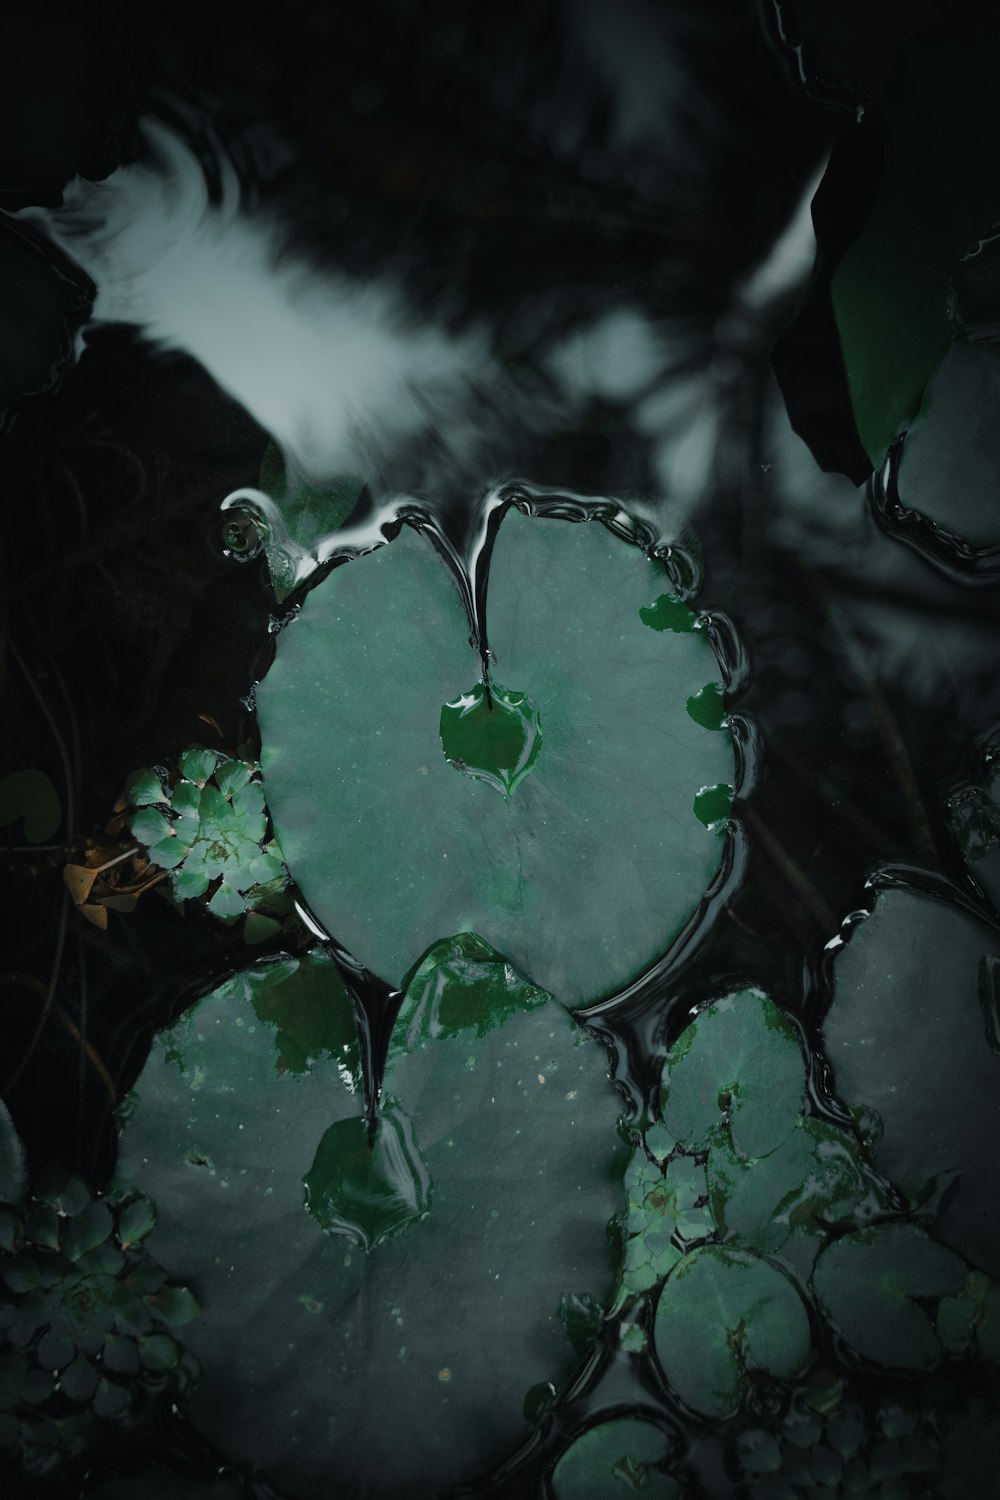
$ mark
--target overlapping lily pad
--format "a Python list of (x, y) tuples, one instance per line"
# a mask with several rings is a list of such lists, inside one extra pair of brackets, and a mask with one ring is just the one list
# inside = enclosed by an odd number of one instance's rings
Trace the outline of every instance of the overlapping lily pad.
[(965, 1279), (967, 1269), (960, 1258), (910, 1223), (885, 1223), (841, 1237), (825, 1249), (818, 1260), (811, 1280), (826, 1318), (854, 1351), (884, 1367), (915, 1370), (928, 1368), (943, 1358), (944, 1350), (927, 1305), (960, 1290)]
[(383, 979), (396, 986), (424, 950), (444, 932), (474, 931), (568, 1006), (617, 991), (662, 955), (693, 913), (721, 863), (723, 814), (698, 812), (696, 799), (735, 782), (733, 751), (721, 708), (720, 668), (707, 635), (687, 610), (682, 629), (642, 617), (669, 589), (664, 569), (602, 525), (532, 517), (511, 508), (500, 525), (490, 567), (487, 607), (494, 680), (507, 696), (521, 696), (542, 736), (528, 773), (492, 783), (441, 743), (442, 708), (477, 690), (481, 668), (463, 603), (446, 566), (426, 536), (404, 525), (395, 540), (336, 568), (307, 598), (300, 614), (279, 636), (276, 661), (257, 691), (266, 794), (285, 857), (311, 908), (337, 939)]
[(835, 992), (822, 1032), (838, 1092), (852, 1108), (876, 1112), (871, 1148), (876, 1165), (912, 1204), (934, 1214), (936, 1235), (989, 1275), (1000, 1276), (1000, 1205), (989, 1165), (1000, 1155), (1000, 1057), (996, 1050), (994, 974), (1000, 949), (1000, 931), (977, 917), (954, 889), (939, 879), (921, 889), (887, 888), (877, 891), (873, 914), (856, 927), (834, 965)]
[(807, 1311), (793, 1284), (775, 1266), (748, 1251), (708, 1244), (689, 1253), (667, 1278), (656, 1309), (655, 1352), (671, 1385), (687, 1404), (702, 1415), (723, 1420), (736, 1414), (752, 1378), (792, 1379), (804, 1372), (811, 1355), (812, 1343)]
[(779, 1254), (806, 1275), (829, 1234), (849, 1224), (863, 1224), (890, 1207), (883, 1185), (861, 1158), (856, 1139), (848, 1131), (814, 1117), (803, 1117), (778, 1148), (757, 1161), (740, 1158), (725, 1140), (712, 1147), (707, 1164), (710, 1204), (720, 1235), (768, 1255)]
[[(141, 1181), (158, 1206), (158, 1253), (196, 1288), (203, 1311), (189, 1338), (204, 1370), (189, 1408), (196, 1423), (221, 1449), (263, 1469), (287, 1495), (307, 1499), (342, 1493), (423, 1497), (495, 1464), (528, 1435), (524, 1394), (544, 1381), (559, 1387), (579, 1359), (559, 1316), (568, 1299), (609, 1301), (617, 1268), (608, 1222), (618, 1207), (624, 1150), (614, 1130), (618, 1107), (602, 1051), (554, 1001), (539, 999), (493, 955), (494, 984), (507, 990), (481, 1009), (436, 995), (445, 1027), (415, 1025), (435, 987), (425, 964), (417, 972), (404, 1047), (394, 1047), (385, 1078), (389, 1138), (369, 1148), (360, 1123), (364, 1110), (349, 1034), (351, 1005), (331, 961), (319, 955), (249, 969), (207, 997), (158, 1039), (126, 1112), (121, 1144), (120, 1178)], [(317, 1031), (314, 987), (325, 983), (329, 1026)], [(445, 944), (441, 990), (457, 983), (453, 945)], [(301, 993), (313, 1019), (296, 1026), (296, 993)], [(490, 959), (480, 958), (473, 977), (480, 983)]]

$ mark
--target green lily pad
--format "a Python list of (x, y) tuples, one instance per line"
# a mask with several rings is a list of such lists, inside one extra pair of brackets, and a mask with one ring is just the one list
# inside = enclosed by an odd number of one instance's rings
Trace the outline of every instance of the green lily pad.
[(27, 1184), (27, 1175), (24, 1151), (9, 1111), (4, 1103), (0, 1100), (0, 1202), (12, 1205), (19, 1204), (23, 1198)]
[(50, 778), (39, 769), (26, 769), (0, 777), (0, 828), (21, 819), (24, 837), (29, 844), (44, 844), (56, 834), (62, 821), (62, 809), (60, 799)]
[(1000, 394), (1000, 347), (995, 343), (980, 343), (957, 340), (950, 344), (929, 380), (919, 407), (901, 449), (896, 482), (899, 501), (972, 547), (992, 547), (1000, 543), (1000, 444), (997, 440), (995, 415)]
[(811, 1336), (806, 1308), (791, 1282), (773, 1265), (748, 1252), (710, 1244), (690, 1252), (665, 1281), (656, 1311), (655, 1342), (657, 1357), (670, 1384), (685, 1403), (704, 1416), (724, 1419), (737, 1414), (751, 1374), (762, 1374), (788, 1381), (802, 1373), (811, 1358)]
[(976, 919), (951, 887), (941, 880), (932, 893), (893, 887), (877, 891), (873, 914), (857, 926), (834, 963), (835, 993), (823, 1027), (824, 1048), (833, 1066), (837, 1091), (852, 1109), (875, 1111), (880, 1124), (870, 1148), (875, 1166), (916, 1205), (935, 1209), (935, 1235), (993, 1277), (1000, 1276), (1000, 1203), (987, 1165), (1000, 1155), (1000, 1117), (995, 1102), (1000, 1091), (1000, 1057), (994, 1049), (990, 973), (1000, 951), (1000, 933), (987, 922)]
[(573, 1442), (556, 1464), (551, 1483), (554, 1500), (611, 1500), (637, 1493), (651, 1500), (673, 1500), (682, 1493), (678, 1480), (655, 1467), (667, 1458), (671, 1444), (665, 1433), (650, 1420), (628, 1417), (607, 1421), (586, 1431)]
[(963, 1284), (967, 1269), (960, 1258), (910, 1223), (885, 1223), (838, 1238), (820, 1254), (811, 1281), (822, 1309), (829, 1322), (856, 1353), (885, 1367), (913, 1370), (927, 1369), (937, 1362), (944, 1352), (926, 1305), (927, 1301), (955, 1293)]
[[(282, 850), (313, 912), (346, 948), (393, 987), (442, 932), (474, 931), (567, 1006), (619, 990), (660, 957), (696, 910), (721, 861), (722, 842), (693, 809), (704, 787), (735, 784), (733, 747), (719, 715), (720, 669), (706, 631), (650, 630), (639, 615), (663, 590), (664, 569), (596, 520), (581, 524), (531, 517), (511, 508), (502, 521), (492, 555), (487, 602), (490, 645), (506, 701), (522, 695), (541, 731), (522, 766), (517, 755), (502, 784), (510, 716), (499, 713), (492, 784), (441, 741), (442, 709), (475, 692), (481, 666), (462, 601), (446, 566), (425, 536), (404, 525), (395, 540), (334, 569), (278, 637), (276, 660), (257, 692), (266, 793)], [(710, 700), (716, 729), (695, 721), (687, 704)]]
[(849, 1224), (861, 1225), (890, 1207), (880, 1181), (862, 1161), (857, 1141), (850, 1132), (813, 1117), (803, 1117), (778, 1148), (763, 1158), (749, 1161), (737, 1155), (725, 1139), (712, 1147), (707, 1164), (709, 1196), (715, 1222), (723, 1240), (733, 1240), (765, 1255), (779, 1254), (792, 1262), (800, 1274), (808, 1273), (829, 1232)]
[(686, 1151), (699, 1152), (728, 1135), (739, 1154), (755, 1159), (776, 1149), (795, 1127), (804, 1105), (805, 1065), (796, 1035), (771, 1000), (758, 991), (748, 990), (729, 995), (706, 1007), (684, 1031), (666, 1058), (661, 1106), (664, 1125)]
[[(857, 430), (874, 468), (879, 467), (896, 432), (916, 415), (931, 375), (947, 352), (954, 330), (948, 296), (961, 259), (1000, 219), (1000, 198), (991, 164), (1000, 148), (1000, 114), (996, 106), (997, 30), (992, 26), (979, 28), (974, 41), (915, 39), (900, 48), (892, 82), (879, 115), (885, 139), (881, 188), (868, 222), (844, 255), (832, 278), (831, 292)], [(949, 475), (948, 492), (955, 490), (954, 474)]]
[[(559, 1315), (567, 1297), (588, 1293), (606, 1304), (614, 1288), (616, 1252), (607, 1224), (618, 1208), (624, 1148), (614, 1128), (619, 1107), (603, 1051), (552, 1000), (512, 1009), (508, 996), (485, 1008), (488, 1026), (473, 1012), (432, 1039), (418, 1027), (407, 1051), (393, 1047), (383, 1084), (394, 1135), (365, 1179), (361, 1094), (337, 1044), (306, 1047), (311, 1063), (299, 1072), (286, 1065), (289, 1035), (304, 1035), (277, 994), (279, 970), (312, 1003), (301, 972), (315, 968), (329, 979), (330, 1036), (342, 1037), (350, 1023), (350, 1002), (327, 960), (311, 958), (268, 965), (264, 990), (243, 975), (225, 983), (158, 1038), (123, 1118), (119, 1172), (122, 1185), (139, 1181), (157, 1206), (156, 1257), (196, 1290), (203, 1313), (184, 1335), (203, 1372), (189, 1399), (192, 1419), (218, 1448), (262, 1469), (284, 1493), (307, 1500), (330, 1493), (423, 1496), (494, 1465), (528, 1435), (523, 1393), (546, 1381), (561, 1387), (578, 1360)], [(430, 1200), (415, 1208), (411, 1150), (418, 1150)], [(430, 978), (421, 965), (414, 982), (424, 995)], [(399, 1144), (404, 1110), (413, 1145)], [(386, 1413), (392, 1413), (393, 1442), (384, 1443)], [(402, 1212), (390, 1225), (394, 1191)]]

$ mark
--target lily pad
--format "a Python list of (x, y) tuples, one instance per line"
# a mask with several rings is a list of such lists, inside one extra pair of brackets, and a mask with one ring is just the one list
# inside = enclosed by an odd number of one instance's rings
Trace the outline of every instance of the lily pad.
[[(140, 1184), (157, 1206), (157, 1255), (197, 1291), (203, 1314), (184, 1334), (203, 1371), (189, 1401), (193, 1420), (220, 1449), (261, 1468), (284, 1493), (304, 1499), (342, 1493), (422, 1497), (493, 1466), (528, 1435), (523, 1393), (545, 1382), (561, 1387), (579, 1359), (559, 1316), (569, 1297), (610, 1300), (617, 1268), (608, 1222), (618, 1208), (624, 1148), (615, 1129), (618, 1105), (603, 1052), (553, 1000), (512, 1008), (508, 995), (482, 1009), (445, 1003), (450, 1028), (403, 1030), (412, 1051), (393, 1046), (384, 1082), (386, 1140), (365, 1177), (364, 1107), (355, 1072), (335, 1045), (309, 1046), (310, 1065), (298, 1072), (287, 1065), (295, 999), (279, 1002), (280, 974), (309, 1004), (319, 975), (328, 981), (329, 1035), (341, 1038), (351, 1025), (350, 1001), (328, 959), (314, 956), (267, 965), (264, 990), (251, 971), (225, 983), (158, 1038), (123, 1119), (119, 1175)], [(414, 981), (424, 1000), (431, 979), (422, 964)], [(387, 1412), (393, 1420), (393, 1442), (383, 1442)]]
[(1000, 344), (957, 340), (950, 344), (929, 380), (918, 411), (902, 444), (896, 481), (899, 501), (972, 547), (993, 547), (1000, 543), (1000, 452), (995, 419), (1000, 393)]
[(881, 188), (868, 221), (834, 272), (831, 291), (857, 429), (874, 468), (879, 467), (896, 432), (916, 415), (929, 380), (947, 351), (955, 330), (950, 318), (949, 293), (961, 260), (1000, 218), (1000, 200), (991, 166), (1000, 145), (1000, 115), (996, 106), (997, 28), (978, 28), (974, 41), (914, 39), (900, 49), (893, 79), (880, 114), (885, 144)]
[(912, 1370), (928, 1369), (943, 1357), (944, 1351), (925, 1303), (954, 1293), (963, 1285), (967, 1269), (960, 1258), (910, 1223), (885, 1223), (839, 1238), (821, 1253), (813, 1273), (812, 1284), (827, 1320), (855, 1352), (884, 1367)]
[(633, 1417), (607, 1421), (586, 1431), (573, 1442), (556, 1464), (551, 1483), (555, 1500), (623, 1500), (636, 1492), (651, 1500), (673, 1500), (682, 1493), (677, 1479), (656, 1467), (667, 1459), (671, 1444), (664, 1432), (651, 1421)]
[(705, 1008), (681, 1035), (666, 1058), (662, 1094), (662, 1114), (664, 1126), (688, 1152), (698, 1152), (729, 1136), (736, 1150), (745, 1157), (762, 1157), (779, 1146), (797, 1124), (804, 1103), (805, 1065), (795, 1033), (770, 999), (757, 990), (747, 990), (726, 996)]
[(794, 1378), (803, 1372), (811, 1356), (811, 1334), (805, 1306), (791, 1282), (775, 1266), (748, 1252), (710, 1244), (693, 1251), (680, 1262), (664, 1284), (656, 1311), (655, 1342), (657, 1357), (670, 1384), (685, 1403), (703, 1416), (725, 1419), (737, 1413), (751, 1377), (761, 1374), (783, 1380)]
[(724, 1240), (734, 1240), (765, 1255), (780, 1254), (806, 1275), (830, 1232), (849, 1224), (861, 1225), (890, 1206), (879, 1180), (861, 1160), (858, 1144), (850, 1132), (813, 1117), (803, 1117), (778, 1148), (761, 1159), (749, 1161), (738, 1156), (726, 1140), (712, 1147), (707, 1166), (710, 1201), (715, 1222)]
[(1000, 1153), (1000, 1057), (994, 1049), (990, 975), (1000, 949), (1000, 931), (974, 916), (949, 884), (939, 880), (928, 890), (889, 888), (877, 890), (873, 914), (857, 926), (834, 962), (835, 994), (823, 1026), (824, 1049), (833, 1066), (837, 1091), (852, 1109), (875, 1111), (879, 1121), (870, 1148), (875, 1165), (914, 1204), (936, 1212), (935, 1235), (993, 1277), (1000, 1276), (1000, 1204), (988, 1166)]
[[(719, 827), (707, 828), (693, 807), (702, 788), (735, 784), (733, 747), (718, 711), (720, 668), (706, 632), (650, 629), (639, 614), (667, 588), (664, 569), (596, 520), (582, 523), (528, 516), (513, 508), (500, 524), (490, 566), (487, 611), (496, 686), (532, 727), (532, 750), (515, 755), (502, 786), (511, 714), (497, 710), (494, 783), (461, 755), (442, 742), (442, 710), (476, 694), (481, 666), (461, 597), (444, 562), (425, 535), (404, 524), (394, 541), (339, 566), (309, 594), (300, 612), (278, 636), (276, 660), (257, 693), (266, 793), (282, 850), (311, 908), (341, 944), (396, 988), (415, 961), (444, 932), (473, 931), (568, 1006), (618, 991), (661, 956), (696, 910), (722, 859)], [(713, 729), (696, 718), (711, 700)]]
[(0, 778), (0, 828), (21, 819), (24, 838), (31, 844), (45, 843), (56, 834), (62, 821), (62, 810), (60, 800), (51, 779), (38, 769), (25, 769)]

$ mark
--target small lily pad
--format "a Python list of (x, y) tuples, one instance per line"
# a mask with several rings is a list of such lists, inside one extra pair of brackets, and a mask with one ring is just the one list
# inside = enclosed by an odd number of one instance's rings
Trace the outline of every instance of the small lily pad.
[(805, 1066), (795, 1033), (770, 999), (758, 991), (749, 990), (728, 995), (705, 1008), (683, 1032), (666, 1059), (662, 1091), (662, 1118), (667, 1129), (687, 1151), (698, 1152), (729, 1135), (737, 1152), (746, 1157), (761, 1157), (778, 1147), (796, 1125), (804, 1104)]
[(45, 844), (57, 833), (62, 821), (62, 809), (60, 799), (50, 778), (39, 769), (26, 769), (0, 777), (0, 828), (21, 819), (24, 839), (30, 844)]
[(332, 570), (278, 636), (276, 660), (256, 693), (266, 791), (281, 847), (311, 908), (339, 942), (393, 988), (442, 932), (473, 931), (570, 1007), (618, 991), (663, 955), (694, 912), (719, 866), (723, 845), (693, 809), (702, 788), (735, 784), (734, 756), (722, 705), (721, 672), (707, 631), (649, 630), (639, 614), (665, 582), (664, 568), (596, 520), (581, 523), (527, 516), (513, 507), (502, 519), (491, 556), (486, 604), (490, 648), (501, 693), (488, 746), (459, 751), (449, 711), (470, 695), (479, 738), (490, 709), (473, 687), (482, 665), (470, 642), (470, 622), (450, 572), (427, 536), (404, 524), (395, 539)]
[[(393, 1046), (384, 1081), (385, 1112), (374, 1155), (367, 1147), (363, 1098), (336, 1047), (319, 1046), (301, 1071), (275, 1065), (299, 1030), (278, 992), (280, 972), (310, 1006), (313, 986), (301, 983), (303, 968), (327, 978), (330, 1034), (343, 1035), (351, 1021), (351, 1002), (327, 960), (310, 957), (267, 966), (266, 1007), (254, 1006), (260, 987), (240, 975), (200, 1002), (157, 1039), (123, 1119), (119, 1172), (122, 1185), (139, 1181), (157, 1206), (156, 1253), (172, 1274), (197, 1288), (202, 1314), (184, 1335), (203, 1372), (188, 1401), (192, 1420), (220, 1450), (255, 1466), (294, 1500), (320, 1500), (332, 1490), (376, 1496), (431, 1493), (496, 1464), (525, 1438), (524, 1393), (546, 1381), (560, 1389), (578, 1361), (559, 1314), (567, 1295), (606, 1306), (615, 1287), (614, 1247), (607, 1224), (619, 1207), (623, 1148), (615, 1128), (619, 1105), (603, 1052), (553, 1000), (513, 1008), (506, 993), (491, 1007), (494, 1023), (480, 1028), (473, 1013), (437, 1034), (418, 1025), (411, 1050)], [(433, 979), (418, 965), (411, 1018), (419, 1014)], [(392, 1412), (394, 1442), (382, 1442), (386, 1412)]]
[(885, 1223), (841, 1237), (823, 1251), (816, 1264), (811, 1281), (826, 1318), (853, 1350), (883, 1367), (912, 1370), (928, 1369), (942, 1357), (944, 1352), (926, 1303), (956, 1292), (964, 1282), (967, 1270), (960, 1258), (911, 1224)]
[(773, 1265), (748, 1252), (710, 1244), (690, 1252), (665, 1281), (656, 1311), (655, 1342), (657, 1357), (670, 1384), (685, 1403), (703, 1416), (725, 1419), (737, 1414), (751, 1374), (759, 1373), (787, 1381), (801, 1374), (810, 1360), (812, 1344), (808, 1317), (803, 1302), (791, 1282)]
[(604, 1422), (586, 1431), (574, 1441), (558, 1461), (552, 1475), (552, 1492), (556, 1500), (624, 1500), (637, 1493), (651, 1500), (673, 1500), (682, 1493), (678, 1480), (657, 1467), (667, 1459), (672, 1444), (665, 1433), (651, 1421), (633, 1417), (626, 1417)]
[(881, 1126), (870, 1148), (875, 1165), (913, 1204), (935, 1211), (935, 1235), (990, 1275), (1000, 1277), (1000, 1202), (987, 1166), (1000, 1155), (1000, 1116), (994, 1103), (1000, 1092), (1000, 1065), (982, 998), (983, 965), (1000, 953), (1000, 931), (974, 916), (957, 891), (938, 880), (930, 890), (888, 887), (877, 891), (873, 914), (856, 926), (834, 963), (835, 994), (823, 1026), (824, 1047), (833, 1066), (837, 1091), (852, 1109), (875, 1111)]

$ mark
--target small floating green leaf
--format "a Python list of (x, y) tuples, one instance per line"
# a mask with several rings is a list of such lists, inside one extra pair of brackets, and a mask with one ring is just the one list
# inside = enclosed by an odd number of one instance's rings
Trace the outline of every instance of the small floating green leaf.
[(994, 1052), (980, 987), (984, 955), (1000, 955), (1000, 932), (989, 922), (977, 919), (954, 889), (939, 881), (936, 895), (910, 888), (879, 889), (872, 915), (855, 928), (834, 962), (834, 997), (822, 1029), (838, 1092), (852, 1109), (876, 1111), (882, 1130), (870, 1149), (875, 1165), (916, 1207), (933, 1204), (936, 1236), (993, 1276), (1000, 1276), (1000, 1201), (985, 1165), (1000, 1157), (1000, 1116), (995, 1103), (1000, 1091), (1000, 1057)]
[(552, 1490), (556, 1500), (616, 1500), (639, 1494), (651, 1500), (674, 1500), (682, 1494), (679, 1481), (659, 1468), (669, 1456), (671, 1441), (652, 1421), (630, 1417), (608, 1421), (589, 1429), (576, 1439), (557, 1462), (552, 1475)]
[[(263, 965), (265, 1007), (255, 1008), (261, 985), (245, 975), (230, 980), (157, 1037), (122, 1124), (118, 1186), (141, 1183), (157, 1206), (156, 1255), (196, 1285), (202, 1312), (184, 1336), (202, 1371), (186, 1402), (193, 1424), (222, 1452), (261, 1469), (283, 1493), (310, 1500), (329, 1493), (390, 1495), (412, 1491), (413, 1475), (433, 1494), (500, 1461), (525, 1437), (524, 1391), (547, 1381), (559, 1391), (579, 1363), (558, 1313), (567, 1288), (590, 1287), (598, 1314), (614, 1292), (616, 1265), (608, 1223), (619, 1207), (623, 1147), (615, 1129), (619, 1108), (605, 1054), (553, 1000), (510, 1008), (508, 994), (483, 1008), (495, 1021), (481, 1033), (472, 1014), (414, 1047), (392, 1046), (384, 1080), (382, 1124), (370, 1150), (362, 1096), (337, 1047), (305, 1045), (279, 995), (281, 984), (308, 990), (326, 976), (331, 1037), (354, 1025), (351, 1002), (328, 960), (302, 962), (316, 971), (306, 982), (292, 960)], [(371, 1390), (393, 1417), (393, 1444), (358, 1441), (371, 1424)], [(170, 1325), (171, 1309), (158, 1292), (141, 1304)], [(275, 1068), (276, 1056), (311, 1060), (302, 1071)], [(422, 995), (433, 982), (426, 966), (413, 982)], [(501, 964), (481, 960), (505, 983)]]
[(0, 828), (21, 819), (24, 839), (30, 844), (44, 844), (56, 835), (62, 822), (62, 809), (60, 799), (50, 778), (39, 769), (26, 769), (0, 777)]
[(694, 798), (693, 809), (696, 817), (709, 829), (714, 829), (725, 823), (731, 812), (734, 793), (734, 787), (729, 784), (719, 784), (714, 786), (701, 788)]

